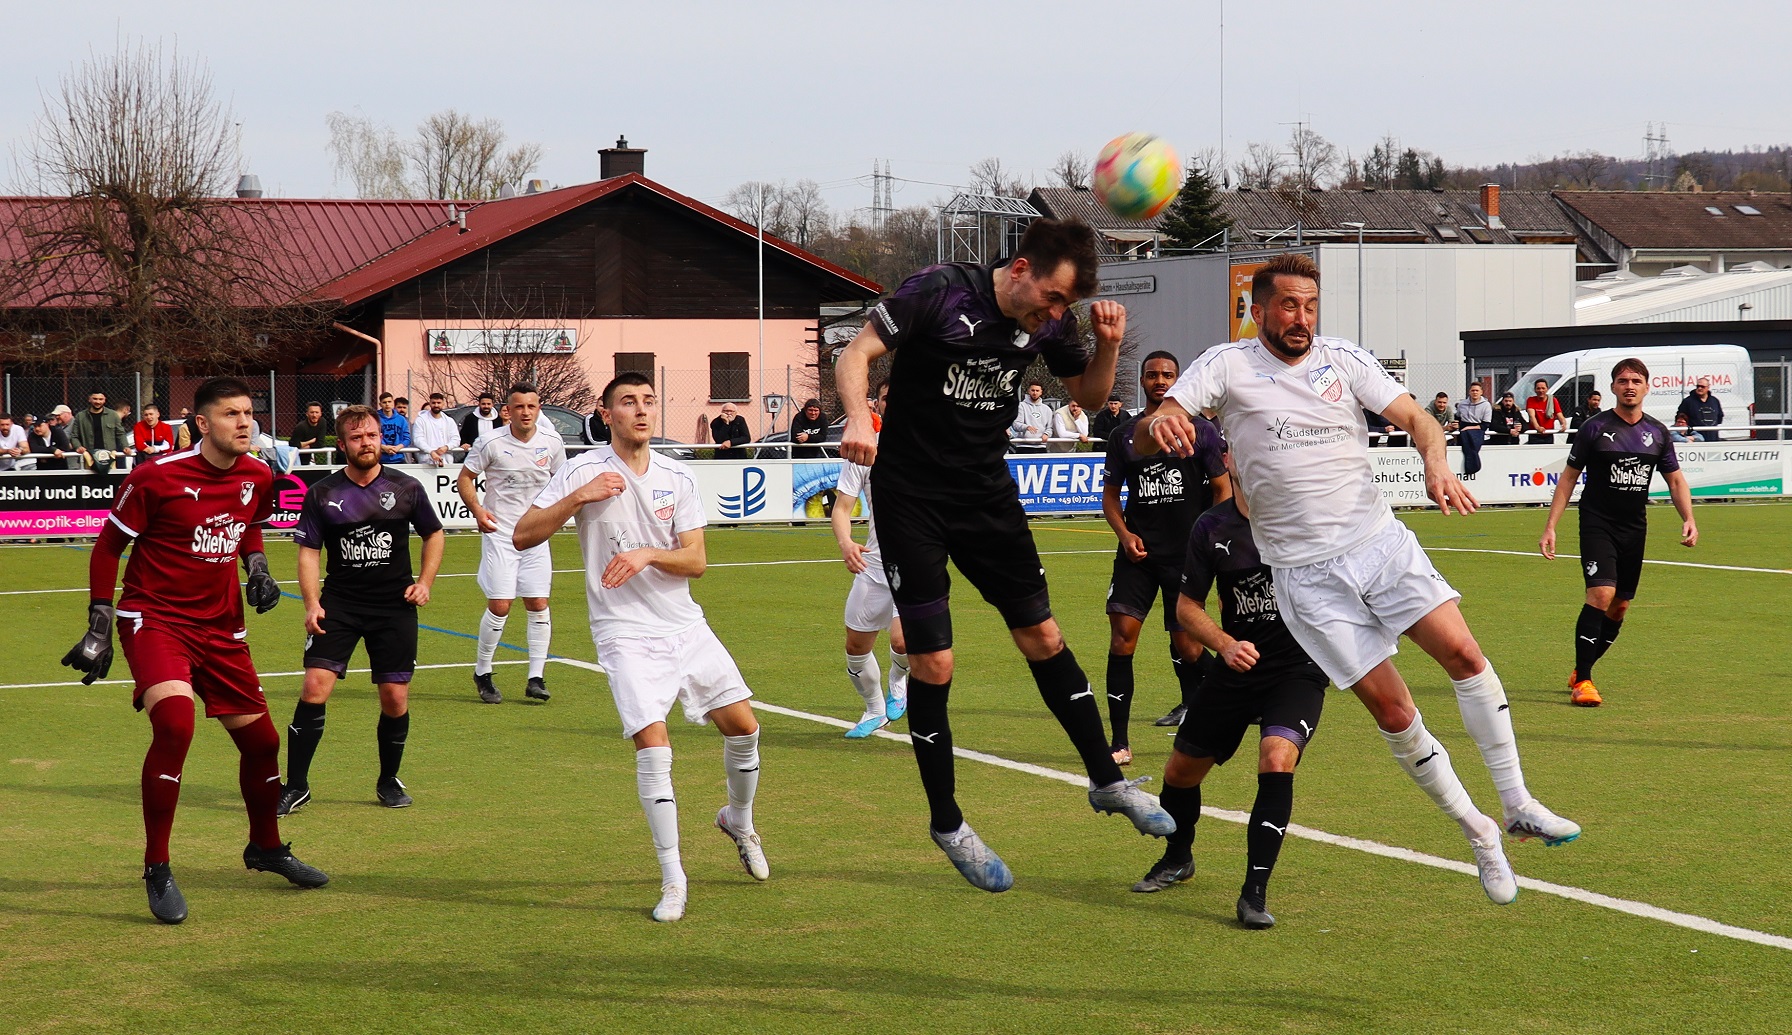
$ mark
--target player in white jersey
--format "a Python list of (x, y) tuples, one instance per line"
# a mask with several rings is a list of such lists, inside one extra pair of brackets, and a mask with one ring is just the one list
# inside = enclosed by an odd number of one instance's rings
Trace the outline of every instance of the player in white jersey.
[[(845, 460), (837, 485), (838, 497), (829, 518), (845, 564), (855, 576), (844, 608), (846, 673), (866, 705), (860, 722), (845, 734), (847, 739), (862, 739), (905, 714), (909, 665), (900, 620), (895, 614), (893, 597), (884, 571), (874, 523), (869, 468)], [(880, 669), (873, 652), (879, 631), (888, 628), (890, 637), (890, 665), (888, 697), (884, 694)], [(862, 546), (852, 538), (851, 501), (860, 497), (869, 529), (866, 542)], [(888, 392), (888, 382), (879, 384), (872, 406), (874, 424), (880, 422)]]
[(584, 562), (592, 636), (624, 728), (636, 747), (637, 788), (661, 868), (662, 896), (652, 915), (656, 921), (674, 921), (683, 917), (688, 895), (680, 854), (667, 717), (674, 703), (682, 701), (687, 721), (715, 724), (722, 735), (728, 803), (718, 811), (715, 825), (734, 841), (743, 867), (755, 880), (766, 880), (770, 873), (751, 812), (759, 778), (758, 725), (749, 701), (751, 694), (732, 658), (708, 626), (688, 587), (705, 569), (704, 514), (694, 474), (680, 462), (654, 454), (650, 445), (660, 403), (646, 375), (621, 373), (606, 386), (602, 401), (614, 442), (571, 460), (547, 483), (516, 527), (513, 540), (519, 549), (535, 548), (573, 518)]
[[(492, 677), (494, 656), (514, 600), (522, 598), (527, 616), (528, 673), (525, 696), (546, 703), (550, 698), (543, 675), (551, 641), (550, 595), (552, 570), (551, 550), (546, 544), (520, 551), (511, 543), (514, 527), (548, 479), (567, 462), (563, 438), (547, 430), (552, 423), (540, 419), (540, 399), (534, 385), (518, 382), (507, 394), (507, 424), (480, 435), (466, 456), (457, 484), (458, 492), (481, 529), (481, 561), (476, 581), (488, 602), (480, 623), (474, 675), (475, 688), (483, 702), (497, 704), (504, 700)], [(477, 477), (484, 475), (484, 501), (478, 498)]]
[(1581, 828), (1547, 810), (1526, 790), (1504, 689), (1459, 612), (1459, 595), (1435, 569), (1409, 529), (1395, 518), (1376, 485), (1361, 411), (1380, 413), (1408, 432), (1424, 460), (1427, 493), (1445, 513), (1474, 511), (1477, 503), (1447, 466), (1444, 435), (1372, 355), (1346, 340), (1314, 336), (1318, 315), (1318, 269), (1305, 255), (1287, 254), (1270, 261), (1253, 279), (1251, 312), (1261, 337), (1209, 348), (1187, 367), (1151, 421), (1140, 423), (1134, 445), (1142, 455), (1165, 449), (1188, 456), (1197, 433), (1189, 414), (1217, 411), (1241, 479), (1254, 487), (1250, 521), (1262, 555), (1271, 567), (1281, 614), (1299, 643), (1337, 685), (1352, 690), (1370, 711), (1400, 765), (1469, 837), (1485, 891), (1500, 905), (1515, 899), (1518, 885), (1500, 843), (1500, 824), (1476, 810), (1440, 743), (1428, 732), (1392, 659), (1403, 633), (1439, 662), (1451, 679), (1465, 727), (1479, 748), (1502, 800), (1505, 831), (1521, 839), (1536, 836), (1553, 846), (1577, 839)]

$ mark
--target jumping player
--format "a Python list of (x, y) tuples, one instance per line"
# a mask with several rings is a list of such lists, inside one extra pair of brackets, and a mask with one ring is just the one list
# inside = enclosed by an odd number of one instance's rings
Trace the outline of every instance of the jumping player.
[(1240, 480), (1255, 492), (1250, 504), (1253, 536), (1272, 571), (1282, 618), (1298, 642), (1338, 686), (1351, 689), (1370, 711), (1397, 761), (1469, 838), (1485, 892), (1499, 905), (1515, 900), (1518, 884), (1500, 842), (1500, 824), (1476, 810), (1441, 745), (1427, 730), (1392, 659), (1403, 633), (1439, 662), (1451, 679), (1465, 727), (1478, 746), (1500, 795), (1507, 833), (1559, 845), (1579, 837), (1579, 826), (1546, 810), (1526, 789), (1505, 691), (1458, 609), (1459, 594), (1438, 573), (1410, 530), (1396, 519), (1375, 483), (1361, 411), (1381, 413), (1408, 433), (1423, 459), (1428, 494), (1445, 512), (1471, 512), (1477, 504), (1447, 465), (1443, 431), (1370, 354), (1343, 339), (1314, 337), (1319, 302), (1317, 266), (1305, 255), (1284, 254), (1268, 262), (1253, 278), (1251, 312), (1260, 336), (1208, 349), (1189, 366), (1151, 420), (1139, 423), (1134, 444), (1145, 455), (1162, 448), (1188, 456), (1199, 443), (1189, 414), (1217, 410)]
[[(551, 617), (549, 607), (553, 561), (547, 545), (525, 552), (511, 545), (514, 526), (546, 481), (567, 461), (564, 442), (558, 435), (545, 431), (541, 421), (539, 396), (533, 384), (517, 383), (507, 394), (507, 425), (482, 434), (467, 453), (457, 484), (458, 491), (482, 532), (478, 584), (488, 601), (481, 619), (474, 672), (475, 688), (483, 702), (496, 705), (504, 700), (492, 677), (493, 659), (514, 600), (521, 597), (527, 614), (528, 675), (525, 696), (546, 703), (550, 698), (543, 675), (551, 641)], [(485, 475), (484, 505), (478, 499), (476, 477)]]
[(728, 803), (717, 812), (715, 825), (734, 841), (744, 870), (756, 880), (768, 880), (769, 868), (753, 820), (753, 802), (760, 774), (759, 727), (748, 699), (752, 696), (731, 656), (710, 628), (688, 585), (705, 571), (704, 516), (696, 480), (689, 468), (650, 449), (660, 403), (649, 379), (641, 373), (621, 373), (606, 386), (602, 399), (613, 441), (570, 460), (551, 478), (516, 525), (515, 548), (526, 551), (546, 542), (569, 518), (575, 521), (586, 572), (587, 597), (593, 640), (624, 727), (636, 748), (637, 788), (661, 868), (662, 896), (651, 915), (663, 923), (683, 918), (689, 889), (681, 861), (667, 717), (674, 702), (682, 701), (687, 721), (715, 724), (722, 735)]
[[(953, 751), (947, 704), (954, 667), (947, 557), (1001, 614), (1029, 666), (1042, 697), (1078, 749), (1091, 783), (1089, 801), (1096, 810), (1125, 814), (1141, 832), (1162, 836), (1174, 828), (1154, 797), (1125, 780), (1112, 755), (1093, 690), (1052, 617), (1042, 565), (1004, 457), (1024, 371), (1039, 357), (1086, 408), (1093, 409), (1109, 396), (1126, 313), (1118, 303), (1101, 299), (1088, 307), (1096, 348), (1092, 359), (1084, 349), (1071, 304), (1096, 292), (1098, 259), (1093, 231), (1080, 222), (1040, 219), (1029, 225), (1012, 259), (989, 266), (947, 263), (920, 270), (880, 303), (836, 364), (838, 392), (848, 411), (840, 449), (845, 460), (870, 467), (878, 505), (873, 515), (887, 576), (910, 650), (909, 721), (912, 744), (930, 807), (930, 834), (969, 883), (988, 892), (1008, 890), (1012, 873), (967, 824), (956, 801)], [(872, 426), (867, 394), (870, 363), (892, 353), (889, 400), (881, 437)]]
[[(1181, 693), (1172, 715), (1178, 723), (1204, 669), (1205, 651), (1177, 622), (1177, 601), (1189, 535), (1197, 517), (1211, 505), (1231, 496), (1229, 477), (1222, 466), (1223, 441), (1216, 428), (1209, 425), (1199, 453), (1187, 459), (1161, 452), (1145, 458), (1131, 447), (1135, 422), (1151, 418), (1179, 373), (1179, 361), (1169, 352), (1157, 351), (1145, 356), (1139, 378), (1147, 404), (1140, 414), (1119, 426), (1109, 440), (1104, 474), (1103, 515), (1119, 539), (1106, 604), (1111, 633), (1106, 686), (1114, 759), (1123, 766), (1132, 760), (1128, 728), (1134, 692), (1133, 656), (1154, 600), (1161, 595), (1172, 663)], [(1119, 497), (1123, 484), (1129, 493), (1123, 511)]]
[[(1192, 843), (1201, 807), (1201, 783), (1212, 768), (1232, 758), (1250, 724), (1259, 725), (1258, 790), (1247, 828), (1247, 868), (1236, 906), (1237, 919), (1248, 929), (1267, 929), (1276, 923), (1266, 907), (1267, 887), (1291, 818), (1294, 771), (1319, 722), (1328, 678), (1294, 640), (1279, 615), (1272, 575), (1251, 537), (1248, 502), (1241, 490), (1201, 515), (1191, 531), (1177, 612), (1180, 624), (1195, 641), (1214, 650), (1223, 664), (1194, 693), (1165, 768), (1162, 804), (1177, 821), (1177, 831), (1168, 837), (1164, 855), (1132, 889), (1136, 892), (1157, 892), (1193, 876)], [(1217, 627), (1206, 611), (1206, 597), (1217, 581), (1223, 619)]]
[[(907, 686), (910, 670), (900, 619), (895, 616), (893, 598), (884, 574), (875, 525), (871, 524), (865, 544), (861, 545), (852, 538), (851, 500), (862, 498), (865, 517), (871, 523), (873, 507), (867, 467), (845, 461), (837, 484), (838, 498), (830, 514), (831, 525), (847, 569), (855, 575), (844, 611), (846, 672), (866, 706), (859, 723), (845, 733), (846, 739), (862, 739), (903, 716), (907, 706)], [(873, 653), (879, 631), (887, 628), (890, 636), (890, 666), (888, 696), (884, 692), (880, 669)], [(874, 424), (879, 424), (887, 403), (888, 382), (880, 383), (873, 405)]]
[(1586, 707), (1598, 707), (1603, 700), (1591, 678), (1594, 665), (1616, 640), (1640, 579), (1646, 540), (1648, 495), (1654, 472), (1660, 471), (1682, 522), (1681, 545), (1696, 547), (1699, 533), (1692, 512), (1691, 493), (1666, 426), (1641, 410), (1648, 388), (1649, 371), (1641, 360), (1627, 357), (1612, 369), (1612, 388), (1616, 406), (1587, 418), (1578, 432), (1553, 497), (1539, 545), (1543, 557), (1555, 559), (1557, 524), (1583, 471), (1587, 479), (1579, 504), (1580, 552), (1587, 594), (1575, 628), (1575, 665), (1569, 680), (1571, 704)]
[[(179, 924), (189, 915), (186, 902), (171, 874), (169, 842), (186, 756), (194, 734), (195, 696), (229, 733), (240, 751), (239, 782), (249, 819), (249, 842), (242, 855), (246, 868), (276, 873), (304, 888), (326, 885), (327, 875), (295, 858), (280, 838), (276, 813), (280, 798), (279, 743), (245, 638), (243, 597), (232, 569), (240, 556), (247, 573), (247, 601), (263, 614), (278, 603), (281, 593), (266, 564), (261, 527), (271, 513), (271, 469), (250, 454), (252, 410), (249, 388), (233, 378), (215, 378), (199, 386), (193, 403), (201, 438), (195, 447), (166, 455), (133, 469), (118, 490), (117, 500), (95, 544), (90, 562), (89, 630), (62, 663), (85, 673), (84, 684), (104, 678), (112, 661), (111, 627), (120, 618), (119, 639), (134, 679), (134, 705), (148, 716), (153, 736), (140, 776), (146, 835), (144, 878), (151, 912), (162, 923)], [(132, 546), (116, 611), (112, 594), (122, 551)]]
[[(324, 733), (326, 704), (358, 643), (364, 640), (382, 711), (376, 731), (380, 771), (375, 788), (378, 803), (391, 809), (413, 804), (398, 774), (409, 730), (408, 689), (415, 665), (418, 635), (417, 607), (427, 604), (444, 551), (445, 534), (423, 486), (415, 478), (381, 464), (381, 432), (377, 415), (365, 406), (348, 406), (336, 418), (336, 437), (348, 466), (309, 487), (293, 537), (298, 549), (298, 580), (306, 611), (305, 681), (289, 727), (287, 778), (279, 812), (284, 817), (310, 802), (308, 770)], [(412, 526), (422, 538), (422, 575), (412, 580), (409, 542)], [(328, 578), (320, 584), (320, 554), (328, 555)]]

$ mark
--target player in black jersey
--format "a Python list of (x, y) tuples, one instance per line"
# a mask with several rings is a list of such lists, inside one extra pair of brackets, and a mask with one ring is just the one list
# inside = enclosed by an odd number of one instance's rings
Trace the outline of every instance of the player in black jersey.
[[(1296, 641), (1280, 617), (1270, 568), (1262, 561), (1250, 532), (1248, 503), (1240, 493), (1204, 512), (1191, 530), (1177, 611), (1182, 627), (1198, 642), (1214, 650), (1223, 662), (1199, 688), (1177, 733), (1165, 771), (1162, 804), (1177, 822), (1177, 831), (1168, 837), (1164, 855), (1132, 889), (1136, 892), (1157, 892), (1193, 876), (1192, 844), (1201, 806), (1201, 783), (1212, 767), (1231, 759), (1250, 724), (1259, 724), (1258, 790), (1247, 828), (1247, 870), (1236, 906), (1237, 919), (1249, 929), (1266, 929), (1276, 923), (1265, 907), (1267, 886), (1290, 821), (1294, 771), (1319, 722), (1328, 678)], [(1217, 627), (1206, 612), (1206, 598), (1216, 582), (1223, 618)]]
[[(1070, 305), (1096, 292), (1098, 261), (1094, 232), (1079, 222), (1041, 219), (1030, 224), (1012, 259), (989, 266), (950, 263), (925, 268), (873, 308), (869, 322), (836, 362), (837, 387), (848, 417), (840, 445), (844, 459), (869, 467), (877, 505), (873, 515), (889, 586), (904, 627), (911, 663), (908, 716), (912, 744), (930, 806), (932, 837), (972, 885), (996, 893), (1012, 886), (1010, 870), (971, 830), (955, 800), (952, 741), (946, 708), (953, 666), (947, 558), (1000, 613), (1031, 669), (1043, 698), (1078, 750), (1091, 781), (1090, 804), (1099, 811), (1123, 813), (1143, 832), (1162, 835), (1174, 826), (1153, 797), (1125, 780), (1112, 757), (1094, 692), (1052, 617), (1043, 569), (1004, 457), (1025, 369), (1040, 357), (1085, 408), (1097, 407), (1110, 392), (1126, 311), (1115, 301), (1095, 301), (1088, 309), (1096, 350), (1088, 355)], [(881, 437), (874, 431), (868, 400), (870, 362), (893, 354)]]
[(1597, 707), (1604, 701), (1591, 678), (1593, 667), (1615, 641), (1639, 582), (1646, 539), (1647, 501), (1654, 472), (1660, 471), (1682, 523), (1681, 544), (1690, 548), (1697, 544), (1698, 531), (1692, 512), (1691, 495), (1666, 426), (1641, 410), (1648, 389), (1649, 371), (1641, 360), (1629, 357), (1614, 365), (1612, 387), (1616, 407), (1591, 416), (1580, 426), (1552, 500), (1539, 546), (1544, 558), (1555, 559), (1557, 525), (1584, 470), (1587, 479), (1579, 502), (1580, 550), (1587, 595), (1575, 628), (1575, 666), (1569, 680), (1572, 705)]
[[(1164, 628), (1170, 635), (1170, 655), (1181, 692), (1179, 705), (1159, 725), (1177, 725), (1199, 683), (1204, 664), (1212, 657), (1178, 625), (1175, 612), (1189, 532), (1198, 516), (1213, 503), (1231, 496), (1230, 481), (1221, 463), (1221, 435), (1217, 427), (1198, 415), (1193, 419), (1203, 426), (1196, 454), (1184, 459), (1167, 450), (1142, 458), (1132, 444), (1135, 423), (1153, 416), (1179, 373), (1179, 362), (1170, 352), (1154, 351), (1141, 364), (1140, 383), (1147, 403), (1141, 413), (1119, 426), (1109, 440), (1104, 474), (1103, 515), (1119, 540), (1106, 605), (1111, 631), (1106, 682), (1112, 753), (1120, 765), (1131, 763), (1128, 723), (1134, 694), (1133, 655), (1155, 598), (1162, 595)], [(1128, 493), (1123, 511), (1120, 498), (1122, 484)]]
[[(418, 636), (417, 607), (426, 604), (444, 552), (444, 529), (420, 482), (380, 463), (381, 431), (378, 416), (364, 406), (350, 406), (336, 417), (337, 442), (349, 466), (309, 487), (293, 537), (298, 548), (298, 579), (306, 610), (305, 681), (289, 729), (287, 778), (278, 814), (289, 815), (309, 802), (308, 770), (324, 732), (326, 704), (358, 641), (364, 640), (382, 710), (376, 733), (380, 765), (375, 793), (381, 805), (396, 809), (413, 803), (397, 775), (409, 730), (408, 689), (415, 665)], [(413, 526), (422, 538), (422, 572), (412, 581), (409, 535)], [(328, 579), (319, 585), (319, 554), (328, 554)]]

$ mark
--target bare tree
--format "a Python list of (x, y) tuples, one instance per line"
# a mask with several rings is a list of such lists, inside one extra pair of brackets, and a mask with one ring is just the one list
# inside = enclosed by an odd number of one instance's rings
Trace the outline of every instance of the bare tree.
[(482, 351), (438, 354), (426, 342), (426, 352), (431, 352), (431, 371), (440, 386), (459, 399), (473, 399), (486, 390), (500, 396), (511, 385), (523, 381), (535, 385), (543, 405), (557, 405), (584, 412), (594, 408), (598, 396), (575, 352), (569, 350), (577, 342), (559, 340), (559, 332), (576, 326), (576, 319), (564, 299), (548, 298), (535, 286), (507, 289), (495, 276), (480, 279), (478, 288), (462, 289), (460, 306), (473, 311), (483, 343)]
[(1285, 167), (1282, 152), (1273, 144), (1253, 142), (1247, 145), (1245, 156), (1235, 163), (1233, 172), (1240, 186), (1260, 190), (1267, 190), (1275, 187)]
[(1086, 153), (1077, 149), (1068, 149), (1059, 155), (1049, 172), (1058, 187), (1065, 188), (1088, 188), (1092, 166)]
[(1572, 186), (1589, 189), (1602, 185), (1613, 164), (1613, 159), (1599, 152), (1591, 150), (1583, 150), (1578, 152), (1561, 155), (1562, 166)]
[(427, 117), (419, 126), (416, 140), (405, 145), (405, 154), (409, 158), (423, 196), (432, 198), (483, 199), (496, 197), (504, 186), (516, 186), (540, 162), (542, 147), (527, 143), (504, 151), (506, 135), (496, 119), (476, 120), (451, 108)]
[(26, 192), (45, 199), (16, 208), (11, 224), (0, 231), (15, 242), (10, 261), (0, 266), (0, 302), (14, 331), (33, 318), (43, 339), (12, 351), (29, 361), (123, 358), (152, 375), (161, 362), (199, 362), (216, 366), (258, 357), (323, 331), (329, 306), (302, 301), (325, 275), (288, 243), (294, 239), (277, 203), (238, 202), (226, 197), (240, 165), (233, 117), (216, 97), (205, 66), (142, 42), (78, 65), (49, 96), (22, 153)]
[(1394, 187), (1398, 173), (1398, 164), (1402, 149), (1398, 139), (1392, 134), (1386, 134), (1373, 145), (1363, 161), (1361, 172), (1365, 186), (1383, 189)]
[(832, 216), (816, 182), (809, 179), (802, 179), (784, 190), (781, 199), (781, 228), (779, 235), (804, 248), (829, 227)]
[(1328, 185), (1337, 168), (1337, 147), (1304, 124), (1299, 124), (1291, 131), (1288, 146), (1291, 167), (1282, 182), (1283, 186), (1293, 189), (1308, 190)]
[(1198, 172), (1217, 185), (1221, 183), (1224, 175), (1221, 153), (1217, 147), (1207, 145), (1191, 153), (1187, 161), (1187, 173)]
[(405, 150), (392, 128), (367, 117), (336, 111), (325, 116), (331, 137), (327, 147), (331, 153), (336, 174), (349, 180), (358, 198), (407, 198), (413, 196), (411, 184), (407, 180)]
[(971, 191), (978, 194), (1024, 198), (1031, 193), (1031, 186), (1005, 166), (998, 157), (987, 157), (973, 164), (969, 169)]

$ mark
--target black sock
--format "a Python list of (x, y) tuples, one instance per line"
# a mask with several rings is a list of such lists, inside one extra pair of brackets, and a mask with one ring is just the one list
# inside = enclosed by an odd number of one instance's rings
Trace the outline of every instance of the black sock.
[(408, 711), (404, 714), (394, 717), (380, 714), (376, 733), (380, 763), (380, 779), (396, 778), (401, 764), (410, 723)]
[(1200, 816), (1202, 797), (1200, 785), (1183, 788), (1166, 783), (1160, 798), (1160, 804), (1176, 822), (1176, 830), (1167, 836), (1163, 859), (1167, 862), (1179, 865), (1192, 859), (1191, 849), (1197, 823)]
[(1604, 611), (1584, 603), (1575, 626), (1575, 669), (1579, 680), (1590, 679), (1593, 666), (1602, 653), (1599, 649), (1600, 627), (1605, 618)]
[(1044, 661), (1028, 663), (1044, 701), (1065, 730), (1082, 759), (1089, 778), (1097, 788), (1120, 782), (1125, 778), (1112, 757), (1099, 710), (1094, 703), (1092, 688), (1070, 649), (1066, 646), (1058, 654)]
[(1129, 723), (1134, 687), (1133, 655), (1110, 652), (1108, 656), (1106, 685), (1107, 705), (1112, 733), (1111, 748), (1115, 750), (1129, 745)]
[(296, 706), (288, 732), (288, 760), (286, 782), (288, 788), (308, 789), (308, 773), (311, 762), (324, 733), (326, 704), (322, 703), (313, 704), (301, 701)]
[(1208, 653), (1204, 650), (1194, 659), (1184, 660), (1177, 656), (1172, 645), (1172, 654), (1173, 668), (1178, 681), (1182, 704), (1185, 708), (1192, 703), (1203, 682), (1206, 671), (1203, 662)]
[(955, 777), (951, 735), (947, 711), (950, 683), (930, 684), (911, 675), (908, 685), (908, 724), (912, 746), (931, 812), (930, 825), (935, 832), (946, 833), (955, 831), (964, 823), (964, 817), (955, 800)]
[(1601, 612), (1598, 636), (1599, 640), (1596, 658), (1602, 658), (1609, 649), (1621, 631), (1622, 621), (1614, 621)]
[(1258, 774), (1258, 790), (1247, 832), (1247, 872), (1241, 893), (1260, 907), (1265, 902), (1266, 888), (1280, 851), (1291, 816), (1294, 774), (1273, 772)]

